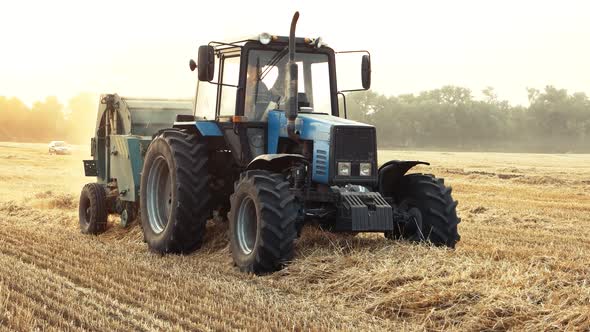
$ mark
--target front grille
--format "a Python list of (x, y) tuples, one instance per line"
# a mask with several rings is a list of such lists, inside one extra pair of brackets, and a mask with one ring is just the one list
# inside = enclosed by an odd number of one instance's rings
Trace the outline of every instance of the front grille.
[[(331, 166), (333, 177), (331, 182), (335, 184), (355, 183), (365, 185), (369, 182), (376, 181), (377, 164), (376, 139), (376, 132), (374, 127), (363, 127), (337, 126), (333, 128), (333, 137), (332, 144), (333, 158)], [(337, 162), (351, 162), (351, 172), (350, 176), (339, 176), (337, 173)], [(360, 176), (360, 162), (368, 162), (372, 164), (371, 176)]]
[(375, 128), (371, 127), (335, 127), (334, 130), (335, 160), (340, 161), (371, 161), (375, 160), (376, 147)]

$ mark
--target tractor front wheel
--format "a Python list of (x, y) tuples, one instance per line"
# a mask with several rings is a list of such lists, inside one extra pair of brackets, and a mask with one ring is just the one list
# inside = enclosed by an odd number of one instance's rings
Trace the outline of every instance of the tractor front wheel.
[(83, 187), (80, 198), (79, 207), (79, 223), (82, 234), (99, 234), (105, 231), (107, 226), (107, 216), (108, 216), (106, 204), (106, 195), (104, 187), (97, 183), (88, 183)]
[(207, 159), (207, 148), (205, 144), (199, 142), (196, 135), (177, 130), (170, 129), (163, 132), (153, 140), (147, 151), (142, 172), (140, 195), (141, 223), (145, 239), (150, 249), (160, 253), (187, 253), (199, 248), (202, 244), (206, 223), (211, 214), (209, 203)]
[(253, 170), (242, 173), (231, 198), (231, 209), (229, 214), (231, 251), (234, 262), (242, 271), (258, 274), (269, 273), (280, 269), (294, 257), (294, 241), (297, 236), (296, 224), (297, 212), (295, 197), (289, 192), (289, 182), (284, 179), (283, 175), (261, 170)]
[(407, 210), (412, 217), (412, 221), (404, 225), (398, 225), (394, 231), (385, 233), (386, 237), (390, 239), (402, 238), (417, 241), (426, 240), (438, 246), (447, 246), (453, 248), (460, 238), (457, 228), (459, 221), (456, 211), (457, 202), (453, 200), (451, 193), (452, 189), (444, 185), (444, 180), (425, 174), (409, 174), (404, 176), (396, 187), (392, 190), (396, 204), (401, 208)]

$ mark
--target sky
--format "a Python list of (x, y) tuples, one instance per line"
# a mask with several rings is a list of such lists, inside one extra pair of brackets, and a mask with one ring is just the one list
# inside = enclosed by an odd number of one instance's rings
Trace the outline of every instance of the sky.
[(542, 89), (545, 85), (590, 93), (590, 1), (501, 1), (450, 0), (396, 1), (173, 1), (63, 1), (4, 0), (0, 5), (0, 95), (15, 96), (29, 104), (54, 94), (64, 102), (79, 92), (104, 93), (114, 92), (128, 96), (191, 98), (194, 93), (196, 74), (188, 69), (189, 58), (196, 58), (198, 46), (211, 40), (228, 41), (265, 32), (287, 36), (291, 17), (296, 9), (301, 12), (296, 35), (314, 37), (319, 36), (335, 50), (367, 49), (372, 53), (373, 91), (389, 95), (416, 93), (450, 84), (470, 88), (476, 97), (487, 86), (494, 87), (499, 97), (515, 104), (527, 104), (526, 87)]

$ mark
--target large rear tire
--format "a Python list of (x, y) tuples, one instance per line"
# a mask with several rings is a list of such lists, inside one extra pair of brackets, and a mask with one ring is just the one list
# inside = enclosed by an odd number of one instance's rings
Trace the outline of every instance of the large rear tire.
[(297, 237), (296, 223), (297, 215), (297, 208), (294, 197), (289, 190), (289, 182), (284, 179), (283, 175), (261, 170), (252, 170), (242, 174), (236, 185), (235, 193), (231, 197), (231, 208), (229, 216), (231, 251), (234, 262), (242, 271), (258, 274), (270, 273), (280, 269), (294, 257), (294, 241)]
[(102, 233), (106, 230), (108, 213), (107, 214), (106, 199), (106, 193), (104, 187), (97, 183), (88, 183), (83, 188), (81, 192), (79, 206), (79, 221), (80, 229), (83, 234), (91, 234), (96, 235)]
[(460, 238), (457, 227), (460, 220), (457, 215), (456, 211), (457, 201), (454, 201), (451, 195), (452, 188), (445, 186), (443, 179), (438, 179), (432, 175), (420, 174), (408, 174), (403, 177), (393, 191), (395, 201), (397, 205), (408, 210), (411, 215), (414, 215), (415, 223), (411, 223), (403, 228), (399, 228), (392, 232), (385, 233), (386, 237), (391, 239), (402, 238), (413, 240), (426, 240), (438, 246), (447, 246), (453, 249)]
[(151, 250), (161, 253), (187, 253), (198, 249), (202, 244), (206, 223), (211, 214), (209, 200), (207, 159), (207, 148), (205, 144), (198, 142), (197, 136), (183, 131), (170, 129), (162, 132), (152, 142), (147, 151), (142, 172), (140, 196), (141, 222), (145, 240)]

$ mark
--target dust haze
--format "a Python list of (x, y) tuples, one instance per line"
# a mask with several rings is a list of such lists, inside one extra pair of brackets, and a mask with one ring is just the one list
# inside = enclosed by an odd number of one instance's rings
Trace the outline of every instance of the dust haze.
[[(550, 85), (541, 90), (531, 89), (527, 90), (529, 106), (513, 105), (506, 100), (501, 100), (492, 86), (481, 91), (482, 98), (475, 97), (475, 92), (463, 87), (444, 86), (438, 89), (411, 94), (388, 96), (369, 91), (352, 93), (347, 99), (348, 118), (375, 125), (377, 129), (379, 148), (466, 151), (486, 151), (564, 153), (590, 153), (590, 100), (584, 92), (571, 92)], [(63, 103), (54, 96), (36, 102), (30, 107), (17, 98), (0, 97), (0, 141), (31, 142), (48, 142), (52, 140), (64, 140), (77, 144), (88, 143), (94, 132), (99, 95), (92, 93), (81, 93)], [(344, 108), (341, 100), (340, 109)]]
[(0, 137), (0, 141), (23, 142), (42, 142), (47, 143), (54, 140), (64, 140), (75, 144), (89, 143), (90, 138), (94, 136), (94, 132), (97, 113), (99, 96), (92, 93), (80, 93), (63, 103), (53, 95), (42, 100), (34, 102), (31, 108), (16, 97), (9, 98), (0, 96)]

